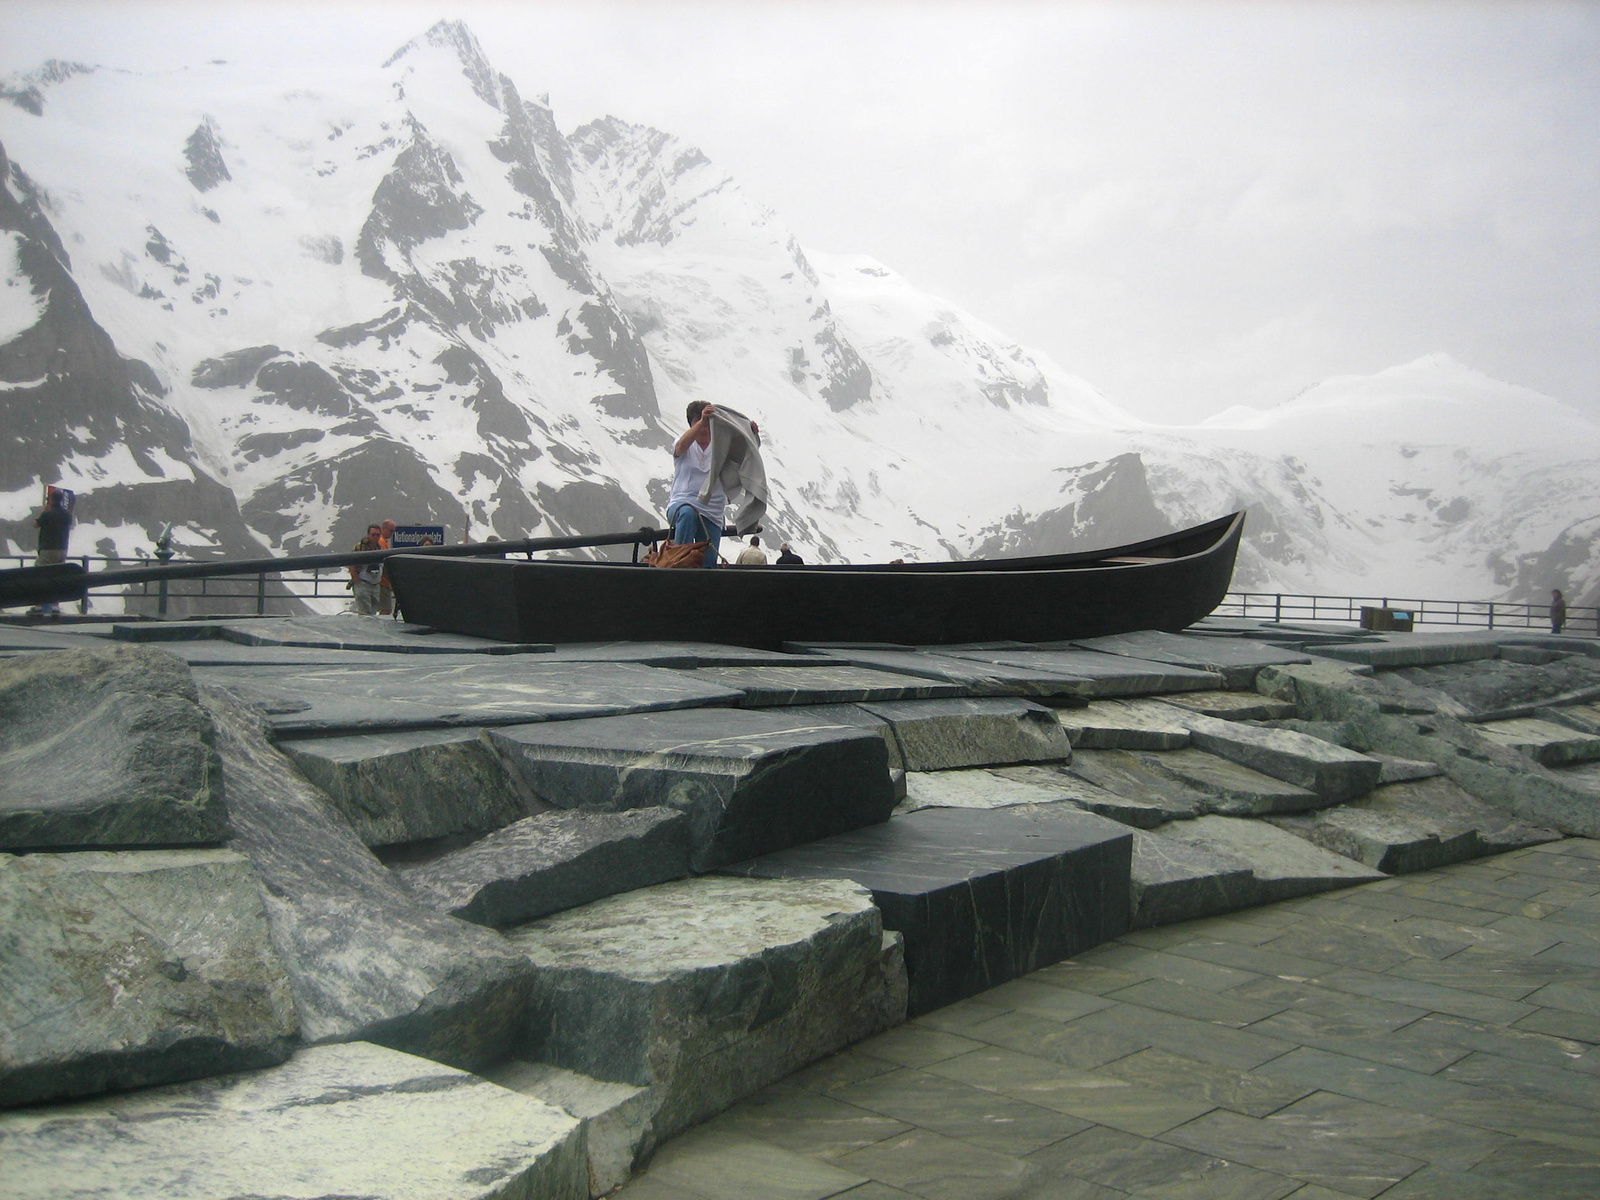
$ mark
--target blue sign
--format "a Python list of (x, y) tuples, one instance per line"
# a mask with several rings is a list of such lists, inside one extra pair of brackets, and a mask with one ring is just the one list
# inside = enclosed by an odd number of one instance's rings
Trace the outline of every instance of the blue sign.
[(392, 549), (411, 548), (426, 545), (445, 545), (445, 526), (425, 526), (415, 525), (413, 526), (398, 526), (394, 529), (390, 544)]

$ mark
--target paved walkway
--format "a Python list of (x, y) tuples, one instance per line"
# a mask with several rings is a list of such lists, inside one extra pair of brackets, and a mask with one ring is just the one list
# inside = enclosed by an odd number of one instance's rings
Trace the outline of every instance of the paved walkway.
[(661, 1148), (648, 1171), (617, 1193), (624, 1200), (797, 1200), (813, 1198), (963, 1200), (1112, 1200), (1129, 1195), (1177, 1200), (1321, 1200), (1383, 1196), (1385, 1200), (1600, 1197), (1600, 850), (1600, 841), (1573, 840), (1221, 917), (1141, 932), (926, 1016), (804, 1070)]

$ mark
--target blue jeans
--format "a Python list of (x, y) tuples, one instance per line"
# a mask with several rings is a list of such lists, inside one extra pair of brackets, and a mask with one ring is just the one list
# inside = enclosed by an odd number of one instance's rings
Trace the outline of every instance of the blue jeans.
[(717, 564), (721, 532), (720, 523), (705, 516), (688, 503), (680, 503), (668, 511), (667, 517), (672, 529), (672, 540), (677, 544), (689, 544), (705, 540), (708, 544), (703, 565), (707, 568), (714, 568)]

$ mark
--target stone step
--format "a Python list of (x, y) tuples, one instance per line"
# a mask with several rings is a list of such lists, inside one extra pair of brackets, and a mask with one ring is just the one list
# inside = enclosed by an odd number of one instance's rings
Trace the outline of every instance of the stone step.
[(940, 771), (960, 768), (1068, 760), (1073, 749), (1053, 710), (1020, 698), (995, 697), (893, 702), (786, 709), (797, 718), (851, 724), (876, 731), (885, 740), (890, 768), (912, 771)]
[(562, 809), (529, 817), (423, 865), (397, 869), (398, 876), (419, 901), (433, 909), (478, 924), (499, 928), (520, 924), (612, 895), (683, 877), (689, 874), (689, 819), (684, 813), (668, 808), (643, 808), (614, 813)]
[(971, 696), (1025, 696), (1056, 699), (1077, 697), (1085, 686), (1082, 678), (1045, 669), (1003, 665), (975, 660), (964, 660), (931, 651), (919, 651), (906, 647), (860, 646), (827, 646), (810, 643), (790, 643), (796, 650), (834, 660), (957, 684)]
[(1222, 675), (1123, 655), (1099, 653), (1080, 649), (1041, 649), (1036, 647), (985, 649), (948, 647), (941, 651), (958, 659), (999, 664), (1004, 666), (1048, 671), (1078, 678), (1082, 681), (1073, 694), (1091, 698), (1134, 696), (1217, 689), (1223, 685)]
[(492, 1082), (564, 1112), (583, 1123), (590, 1196), (603, 1196), (623, 1183), (646, 1154), (650, 1141), (653, 1094), (650, 1088), (608, 1082), (550, 1065), (513, 1059), (481, 1073)]
[(1142, 760), (1204, 795), (1203, 812), (1237, 816), (1259, 816), (1276, 813), (1302, 812), (1328, 806), (1328, 801), (1317, 793), (1262, 773), (1225, 758), (1192, 747), (1173, 751), (1140, 755)]
[(497, 933), (425, 909), (358, 837), (336, 808), (271, 744), (263, 718), (228, 693), (208, 688), (201, 695), (215, 725), (232, 840), (229, 846), (248, 857), (260, 879), (273, 941), (286, 964), (302, 1038), (307, 1042), (367, 1040), (470, 1069), (508, 1054), (525, 993), (529, 969)]
[(1447, 778), (1438, 776), (1381, 787), (1365, 798), (1311, 815), (1269, 818), (1273, 824), (1319, 846), (1389, 874), (1410, 873), (1561, 838), (1559, 833), (1529, 825), (1478, 799)]
[(1175, 694), (1164, 697), (1162, 702), (1204, 715), (1231, 720), (1276, 720), (1293, 718), (1297, 714), (1292, 701), (1276, 700), (1251, 691), (1217, 691)]
[(1273, 777), (1312, 790), (1329, 803), (1339, 803), (1367, 793), (1376, 785), (1382, 768), (1378, 762), (1354, 751), (1291, 730), (1271, 729), (1174, 710), (1191, 732), (1191, 745)]
[(1380, 788), (1391, 784), (1432, 778), (1444, 774), (1443, 768), (1435, 763), (1409, 759), (1377, 752), (1373, 752), (1368, 755), (1383, 764), (1378, 783)]
[(492, 730), (490, 736), (538, 798), (559, 808), (609, 812), (667, 806), (689, 817), (690, 865), (696, 872), (887, 819), (895, 804), (884, 739), (870, 728), (838, 723), (800, 709), (751, 710), (718, 708), (516, 726)]
[(1147, 630), (1064, 643), (1046, 643), (1045, 646), (1073, 647), (1159, 662), (1219, 674), (1226, 688), (1247, 689), (1253, 686), (1255, 676), (1263, 666), (1310, 662), (1304, 654), (1241, 638), (1226, 639), (1197, 637), (1152, 630)]
[(153, 647), (115, 645), (95, 638), (92, 648), (26, 654), (0, 664), (0, 851), (215, 844), (227, 835), (210, 719), (199, 703), (189, 667)]
[(0, 855), (0, 911), (5, 913), (5, 934), (0, 956), (0, 1108), (273, 1065), (289, 1055), (298, 1029), (287, 973), (271, 941), (258, 879), (248, 860), (232, 851), (209, 849)]
[(1436, 634), (1415, 633), (1382, 636), (1355, 644), (1307, 644), (1306, 649), (1317, 656), (1380, 668), (1414, 667), (1492, 659), (1499, 657), (1499, 647), (1493, 634)]
[(739, 690), (743, 695), (739, 706), (752, 708), (927, 699), (967, 695), (967, 688), (956, 682), (939, 680), (846, 663), (833, 663), (824, 658), (808, 655), (797, 664), (705, 667), (694, 670), (690, 677), (700, 682)]
[(1518, 751), (1546, 767), (1556, 767), (1600, 760), (1600, 734), (1585, 734), (1565, 724), (1529, 717), (1481, 723), (1477, 726), (1478, 732), (1492, 741)]
[(612, 641), (614, 642), (567, 643), (556, 646), (549, 657), (556, 661), (599, 663), (635, 663), (659, 668), (684, 669), (770, 665), (793, 665), (794, 655), (748, 647), (684, 641)]
[(1142, 828), (1150, 828), (1169, 821), (1193, 818), (1206, 811), (1207, 795), (1161, 769), (1150, 755), (1124, 751), (1080, 750), (1065, 770), (1071, 775), (1120, 799), (1121, 807), (1084, 805), (1096, 813)]
[(534, 968), (519, 1056), (604, 1080), (649, 1089), (648, 1131), (640, 1152), (816, 1059), (904, 1019), (904, 968), (897, 937), (886, 938), (879, 912), (866, 890), (842, 878), (752, 879), (716, 875), (650, 887), (563, 912), (508, 932), (508, 939)]
[(341, 737), (281, 739), (277, 743), (313, 784), (323, 791), (368, 846), (385, 846), (495, 830), (540, 810), (541, 806), (505, 767), (500, 756), (478, 728), (380, 732)]
[(992, 809), (1031, 804), (1057, 803), (1069, 800), (1072, 792), (1070, 777), (1044, 768), (1025, 768), (1037, 772), (1039, 779), (1012, 779), (999, 770), (979, 769), (959, 769), (947, 771), (906, 773), (906, 797), (894, 811), (897, 816), (930, 808)]
[(1101, 699), (1080, 708), (1059, 710), (1057, 716), (1074, 749), (1164, 750), (1180, 748), (1189, 744), (1189, 730), (1174, 719), (1170, 709), (1160, 701), (1140, 699), (1126, 700)]
[(795, 879), (846, 878), (870, 889), (887, 927), (904, 934), (912, 1015), (923, 1013), (1007, 981), (1115, 937), (1128, 928), (1128, 875), (1132, 841), (1128, 829), (1068, 805), (1056, 803), (990, 811), (927, 808), (879, 825), (731, 866), (726, 870), (749, 877)]
[(133, 1200), (214, 1200), (218, 1197), (376, 1197), (423, 1200), (585, 1200), (591, 1193), (581, 1122), (560, 1109), (451, 1067), (371, 1044), (361, 1042), (305, 1048), (280, 1066), (52, 1107), (0, 1114), (0, 1194), (11, 1200), (62, 1200), (63, 1196), (116, 1196)]
[(1226, 912), (1251, 905), (1259, 893), (1251, 863), (1239, 856), (1141, 830), (1135, 833), (1130, 872), (1131, 927), (1144, 928), (1185, 921)]
[(743, 692), (695, 679), (694, 675), (627, 663), (585, 663), (554, 661), (545, 655), (494, 656), (473, 654), (412, 655), (416, 665), (334, 666), (255, 666), (194, 668), (196, 680), (226, 688), (265, 712), (278, 737), (319, 736), (389, 730), (506, 725), (739, 703)]
[[(262, 620), (258, 619), (218, 623), (214, 636), (245, 645), (325, 648), (415, 654), (471, 654), (496, 656), (549, 653), (553, 648), (550, 643), (509, 643), (459, 634), (438, 632), (428, 627), (394, 620), (359, 619), (343, 614), (332, 616), (301, 616)], [(143, 629), (143, 624), (130, 628)]]
[[(1229, 879), (1217, 886), (1231, 908), (1259, 905), (1388, 877), (1383, 872), (1331, 852), (1263, 820), (1215, 815), (1209, 815), (1163, 826), (1145, 835), (1203, 851), (1215, 859), (1218, 870), (1226, 863)], [(1232, 870), (1248, 867), (1249, 880), (1232, 879)], [(1209, 914), (1198, 911), (1169, 917), (1177, 921)], [(1204, 872), (1204, 860), (1178, 859), (1189, 862), (1193, 870)], [(1182, 912), (1175, 903), (1165, 905), (1168, 912)], [(1194, 893), (1202, 899), (1211, 894), (1201, 888)]]

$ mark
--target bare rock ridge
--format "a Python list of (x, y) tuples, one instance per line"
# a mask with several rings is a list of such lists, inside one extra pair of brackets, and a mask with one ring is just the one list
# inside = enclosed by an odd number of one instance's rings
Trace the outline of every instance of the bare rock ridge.
[[(165, 650), (137, 644), (138, 624), (7, 633), (0, 669), (0, 903), (10, 915), (0, 976), (0, 1192), (31, 1198), (118, 1186), (132, 1195), (343, 1193), (407, 1196), (426, 1178), (433, 1196), (602, 1195), (676, 1133), (842, 1046), (1140, 928), (1212, 915), (1577, 835), (1600, 836), (1600, 659), (1592, 640), (1508, 634), (1330, 636), (1241, 620), (1029, 650), (929, 647), (871, 652), (811, 645), (781, 655), (707, 646), (620, 643), (532, 656), (444, 634), (436, 653), (397, 652), (406, 635), (360, 637), (347, 618), (163, 626)], [(211, 1153), (244, 1119), (269, 1132), (275, 1152)], [(453, 1175), (430, 1157), (448, 1129)], [(890, 700), (918, 680), (937, 696)], [(269, 665), (291, 643), (304, 665)], [(238, 651), (216, 666), (207, 644)]]

